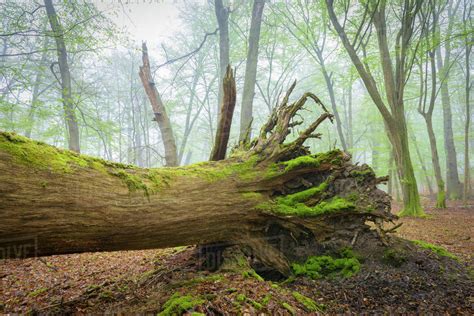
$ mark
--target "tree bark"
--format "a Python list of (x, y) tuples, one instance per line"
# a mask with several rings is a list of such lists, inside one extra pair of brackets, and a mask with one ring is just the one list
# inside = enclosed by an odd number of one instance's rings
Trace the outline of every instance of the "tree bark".
[(218, 124), (213, 148), (210, 159), (212, 161), (216, 161), (225, 159), (228, 142), (231, 128), (232, 120), (236, 102), (236, 87), (235, 80), (230, 64), (227, 67), (226, 75), (223, 81), (223, 97), (220, 109), (219, 121)]
[[(472, 86), (470, 76), (470, 56), (472, 48), (472, 43), (467, 35), (465, 41), (465, 67), (466, 71), (465, 82), (465, 91), (466, 113), (466, 118), (464, 132), (464, 179), (463, 202), (466, 207), (469, 198), (470, 192), (470, 170), (469, 147), (469, 135), (471, 119), (470, 99), (470, 95)], [(472, 4), (473, 3), (469, 2), (469, 6), (465, 6), (463, 14), (463, 22), (464, 30), (467, 32), (469, 18), (472, 11)]]
[(153, 109), (156, 122), (157, 122), (161, 133), (164, 145), (165, 153), (166, 166), (177, 166), (178, 162), (177, 149), (172, 127), (171, 123), (154, 81), (151, 72), (149, 58), (148, 56), (146, 43), (142, 43), (142, 58), (143, 64), (140, 68), (139, 73), (142, 82)]
[(349, 245), (357, 233), (359, 240), (375, 234), (365, 223), (372, 220), (378, 228), (384, 220), (392, 220), (389, 196), (375, 187), (380, 181), (368, 166), (351, 165), (349, 156), (338, 150), (311, 156), (303, 144), (306, 139), (320, 136), (313, 132), (325, 119), (332, 117), (321, 104), (324, 113), (292, 142), (283, 144), (292, 127), (292, 119), (309, 98), (320, 104), (318, 97), (308, 93), (292, 104), (288, 103), (289, 92), (280, 106), (262, 128), (259, 137), (247, 151), (240, 151), (226, 160), (174, 168), (144, 169), (79, 155), (9, 133), (0, 133), (0, 213), (3, 219), (0, 223), (0, 254), (4, 257), (21, 257), (95, 251), (129, 250), (222, 242), (238, 244), (265, 265), (273, 268), (285, 275), (289, 274), (289, 261), (315, 253), (315, 249)]
[[(226, 69), (230, 62), (230, 58), (229, 56), (230, 52), (229, 35), (228, 26), (229, 12), (229, 8), (224, 7), (222, 0), (215, 0), (215, 10), (216, 18), (218, 23), (219, 31), (219, 79), (218, 102), (218, 109), (221, 103), (223, 92), (223, 81), (226, 73)], [(218, 122), (221, 120), (220, 116), (221, 112), (218, 110)]]
[(448, 5), (448, 19), (449, 19), (444, 47), (445, 49), (444, 61), (439, 45), (436, 51), (436, 58), (439, 74), (440, 72), (440, 84), (441, 100), (443, 112), (444, 144), (446, 159), (446, 178), (447, 196), (452, 199), (460, 199), (462, 195), (462, 185), (459, 179), (456, 148), (455, 148), (453, 132), (452, 119), (451, 103), (449, 91), (449, 78), (450, 68), (452, 67), (451, 60), (451, 42), (452, 30), (454, 22), (455, 13), (459, 5), (460, 1), (458, 1), (453, 11), (452, 6), (453, 2), (451, 0)]
[(406, 68), (408, 46), (412, 40), (413, 22), (419, 9), (420, 2), (411, 3), (405, 0), (402, 24), (398, 34), (402, 45), (398, 47), (395, 67), (393, 67), (387, 37), (386, 17), (385, 12), (386, 1), (380, 1), (374, 9), (372, 22), (377, 30), (377, 39), (384, 78), (385, 92), (388, 108), (377, 87), (376, 81), (369, 70), (359, 57), (353, 43), (349, 40), (343, 27), (339, 22), (333, 7), (333, 0), (326, 0), (327, 7), (330, 19), (374, 103), (381, 114), (388, 132), (388, 136), (394, 150), (394, 158), (402, 188), (404, 206), (401, 215), (418, 216), (423, 216), (424, 212), (421, 206), (416, 180), (410, 155), (407, 127), (404, 108), (404, 90), (406, 78)]
[(253, 114), (253, 101), (255, 93), (255, 88), (257, 68), (259, 43), (260, 37), (260, 31), (265, 0), (254, 0), (251, 23), (250, 27), (247, 57), (245, 74), (243, 91), (241, 108), (240, 131), (239, 141), (244, 142), (250, 141), (248, 138), (251, 134), (251, 126)]
[(79, 130), (77, 118), (75, 112), (75, 107), (72, 95), (71, 75), (70, 73), (68, 61), (67, 51), (64, 39), (64, 32), (59, 20), (57, 14), (53, 5), (52, 0), (44, 0), (46, 11), (56, 43), (60, 73), (61, 81), (60, 79), (63, 106), (65, 114), (66, 125), (68, 129), (68, 141), (69, 149), (79, 153), (80, 151)]

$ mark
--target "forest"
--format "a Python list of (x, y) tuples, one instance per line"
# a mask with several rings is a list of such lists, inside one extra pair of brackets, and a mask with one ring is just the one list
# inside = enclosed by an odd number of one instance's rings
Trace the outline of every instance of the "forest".
[(474, 247), (473, 132), (471, 57), (474, 34), (471, 0), (0, 0), (0, 282), (0, 314), (304, 315), (363, 314), (474, 314)]

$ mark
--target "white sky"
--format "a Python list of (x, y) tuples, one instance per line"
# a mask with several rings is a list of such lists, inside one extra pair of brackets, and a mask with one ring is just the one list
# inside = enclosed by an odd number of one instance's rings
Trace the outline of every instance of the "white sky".
[(105, 11), (108, 16), (121, 28), (125, 28), (129, 33), (131, 38), (139, 43), (145, 41), (153, 46), (159, 44), (174, 32), (179, 29), (180, 26), (178, 6), (180, 1), (174, 0), (92, 0), (101, 11)]

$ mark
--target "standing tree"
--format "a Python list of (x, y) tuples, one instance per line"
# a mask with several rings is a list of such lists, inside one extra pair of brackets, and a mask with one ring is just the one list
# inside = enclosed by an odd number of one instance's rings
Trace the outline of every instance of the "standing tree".
[(249, 33), (248, 48), (245, 75), (242, 99), (240, 125), (240, 133), (239, 140), (242, 142), (246, 142), (251, 133), (251, 127), (253, 112), (253, 102), (255, 91), (255, 87), (257, 70), (258, 54), (260, 35), (260, 31), (265, 0), (254, 0), (250, 29)]
[[(436, 139), (432, 119), (437, 93), (437, 72), (435, 60), (435, 49), (436, 27), (439, 13), (431, 0), (430, 8), (426, 14), (426, 19), (432, 22), (430, 25), (431, 30), (427, 30), (426, 35), (427, 46), (429, 49), (427, 53), (429, 57), (426, 63), (426, 68), (425, 72), (421, 63), (419, 64), (420, 76), (420, 94), (418, 107), (418, 111), (423, 117), (426, 123), (430, 146), (432, 162), (437, 186), (437, 192), (436, 207), (441, 208), (446, 208), (446, 202), (445, 185), (442, 177)], [(431, 90), (428, 108), (427, 108), (428, 80), (428, 73), (427, 69), (429, 63), (430, 67), (431, 73)]]
[[(410, 155), (407, 125), (405, 116), (404, 95), (405, 86), (413, 65), (411, 55), (416, 52), (411, 51), (415, 28), (417, 24), (422, 1), (418, 0), (404, 0), (400, 13), (396, 15), (400, 19), (396, 34), (395, 59), (390, 52), (386, 12), (387, 0), (364, 2), (364, 15), (352, 41), (348, 37), (346, 30), (346, 21), (341, 25), (335, 12), (333, 0), (326, 0), (327, 7), (330, 19), (352, 61), (365, 85), (368, 92), (383, 118), (387, 133), (394, 150), (394, 156), (402, 188), (404, 206), (400, 215), (423, 216), (424, 212), (421, 206), (415, 175)], [(359, 56), (358, 49), (361, 48), (365, 56), (368, 40), (372, 26), (375, 26), (385, 89), (385, 101), (383, 97), (366, 59)], [(345, 17), (348, 18), (350, 8), (346, 7)]]
[[(68, 139), (69, 149), (76, 152), (80, 152), (79, 129), (77, 119), (75, 112), (75, 106), (72, 94), (71, 76), (68, 61), (68, 56), (64, 38), (64, 31), (58, 17), (55, 9), (51, 0), (44, 0), (46, 10), (52, 33), (56, 43), (58, 59), (57, 65), (59, 65), (61, 90), (63, 107), (65, 112), (66, 123), (68, 130)], [(51, 66), (52, 71), (54, 72), (54, 62)]]
[(140, 68), (139, 73), (142, 82), (153, 109), (156, 121), (160, 129), (164, 145), (165, 153), (166, 166), (177, 166), (178, 162), (177, 149), (172, 126), (163, 103), (155, 85), (151, 72), (146, 43), (142, 43), (142, 60), (143, 64)]
[[(218, 104), (220, 104), (223, 92), (222, 87), (222, 83), (224, 79), (226, 72), (226, 67), (230, 64), (229, 51), (230, 51), (228, 22), (230, 9), (228, 7), (224, 7), (222, 0), (215, 0), (215, 13), (218, 24), (219, 30), (219, 81)], [(218, 121), (220, 118), (218, 115)]]
[(465, 146), (464, 151), (464, 186), (463, 195), (464, 205), (467, 205), (467, 201), (469, 197), (470, 189), (470, 173), (469, 150), (469, 133), (471, 120), (470, 99), (470, 94), (472, 86), (470, 75), (470, 56), (472, 48), (473, 39), (472, 36), (472, 31), (469, 36), (468, 29), (473, 29), (471, 15), (473, 6), (471, 1), (465, 1), (463, 15), (463, 26), (465, 34), (465, 86), (466, 117), (464, 135), (464, 142)]
[(459, 199), (462, 195), (462, 185), (459, 179), (456, 150), (454, 142), (452, 117), (451, 100), (449, 89), (449, 76), (453, 61), (451, 59), (451, 38), (455, 20), (455, 15), (461, 1), (459, 0), (455, 0), (454, 9), (453, 6), (453, 1), (448, 1), (447, 11), (448, 21), (444, 42), (444, 57), (442, 53), (442, 48), (440, 45), (436, 50), (436, 58), (438, 69), (440, 76), (440, 81), (441, 101), (443, 110), (444, 144), (446, 159), (446, 184), (448, 197), (454, 199)]
[[(328, 40), (328, 22), (327, 17), (322, 13), (321, 3), (312, 3), (307, 1), (301, 2), (298, 1), (291, 4), (287, 2), (285, 10), (276, 11), (285, 18), (285, 27), (290, 33), (306, 51), (319, 66), (325, 81), (330, 100), (331, 108), (335, 118), (337, 131), (341, 145), (344, 151), (348, 151), (347, 143), (343, 132), (342, 121), (336, 105), (336, 97), (334, 89), (334, 84), (333, 71), (329, 70), (327, 65), (329, 57), (335, 50), (327, 48)], [(315, 18), (318, 16), (322, 16), (322, 18)]]

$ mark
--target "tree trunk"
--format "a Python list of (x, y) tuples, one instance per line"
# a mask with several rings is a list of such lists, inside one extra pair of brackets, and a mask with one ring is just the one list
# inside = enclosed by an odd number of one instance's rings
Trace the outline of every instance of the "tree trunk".
[[(375, 233), (364, 223), (371, 220), (379, 229), (384, 220), (392, 220), (389, 196), (375, 187), (380, 181), (368, 166), (351, 165), (349, 156), (338, 150), (311, 156), (303, 144), (306, 139), (320, 136), (313, 132), (324, 120), (332, 116), (326, 111), (291, 143), (282, 144), (292, 128), (291, 120), (309, 98), (320, 103), (314, 95), (307, 93), (296, 102), (288, 104), (288, 93), (279, 108), (262, 128), (260, 135), (248, 151), (240, 151), (226, 160), (173, 168), (143, 169), (79, 155), (8, 133), (0, 133), (0, 215), (0, 254), (4, 257), (20, 257), (81, 252), (141, 249), (220, 242), (238, 244), (262, 263), (284, 274), (289, 275), (289, 261), (315, 253), (315, 249), (327, 249), (331, 247), (349, 245), (357, 239), (362, 242)], [(380, 238), (384, 238), (383, 230), (378, 229)]]
[(142, 43), (142, 58), (143, 64), (140, 68), (139, 75), (151, 104), (157, 122), (161, 133), (164, 145), (165, 153), (166, 166), (177, 166), (178, 162), (177, 149), (172, 127), (170, 120), (167, 114), (166, 109), (156, 88), (151, 72), (149, 59), (147, 51), (146, 43)]
[(236, 102), (236, 84), (230, 64), (227, 67), (226, 75), (223, 81), (223, 95), (222, 104), (220, 108), (219, 122), (218, 123), (214, 144), (210, 159), (212, 161), (216, 161), (225, 159), (227, 147), (231, 129), (232, 119)]
[[(227, 66), (230, 64), (230, 60), (229, 53), (230, 55), (229, 35), (228, 26), (229, 12), (229, 8), (224, 7), (222, 0), (215, 0), (215, 10), (216, 18), (218, 23), (219, 31), (219, 77), (218, 104), (218, 109), (221, 103), (223, 91), (223, 86), (222, 86), (225, 75)], [(220, 111), (218, 111), (218, 123), (220, 120)]]
[(66, 124), (68, 131), (68, 141), (69, 149), (76, 152), (80, 153), (79, 130), (77, 119), (75, 112), (75, 107), (72, 95), (71, 76), (68, 63), (67, 51), (64, 40), (64, 34), (63, 29), (60, 23), (54, 7), (51, 0), (44, 0), (47, 13), (50, 24), (56, 43), (58, 58), (58, 63), (60, 71), (62, 100), (65, 116)]
[[(471, 119), (470, 98), (470, 94), (472, 86), (470, 78), (470, 56), (472, 48), (472, 42), (470, 42), (469, 37), (466, 36), (465, 41), (465, 68), (466, 72), (465, 81), (465, 85), (466, 119), (464, 131), (464, 179), (463, 202), (466, 207), (468, 198), (469, 200), (470, 190), (470, 172), (469, 149), (469, 135)], [(463, 20), (464, 30), (467, 31), (467, 24), (470, 19), (469, 17), (472, 10), (472, 4), (473, 3), (469, 2), (469, 6), (464, 8), (463, 16)]]
[(419, 2), (404, 1), (404, 11), (403, 20), (400, 27), (399, 34), (402, 45), (395, 61), (395, 68), (393, 64), (387, 39), (387, 31), (385, 10), (386, 2), (381, 0), (375, 8), (372, 21), (377, 31), (377, 40), (384, 80), (385, 95), (387, 100), (388, 108), (377, 87), (377, 83), (369, 70), (359, 57), (354, 45), (348, 38), (343, 26), (339, 22), (334, 10), (333, 0), (326, 0), (329, 17), (355, 67), (375, 105), (381, 114), (388, 132), (388, 136), (394, 150), (394, 158), (397, 168), (403, 195), (403, 210), (399, 213), (404, 216), (423, 216), (424, 212), (421, 206), (416, 179), (411, 161), (403, 100), (406, 77), (406, 68), (408, 46), (412, 40), (413, 21), (417, 16), (416, 12), (421, 7)]
[(342, 122), (339, 113), (337, 109), (334, 90), (334, 85), (330, 74), (327, 72), (323, 57), (322, 58), (322, 52), (319, 56), (320, 62), (321, 67), (328, 91), (329, 97), (330, 95), (331, 106), (336, 122), (336, 127), (337, 131), (342, 147), (345, 152), (348, 152), (348, 147), (344, 135), (342, 128)]
[(255, 87), (257, 68), (260, 31), (263, 11), (265, 2), (264, 0), (254, 0), (251, 23), (249, 34), (249, 39), (245, 74), (241, 108), (240, 131), (239, 141), (244, 142), (248, 141), (251, 134), (251, 126), (253, 114), (253, 102), (255, 91)]
[(446, 184), (448, 197), (452, 199), (460, 199), (462, 195), (462, 184), (460, 183), (458, 171), (456, 150), (454, 142), (451, 106), (448, 81), (451, 66), (451, 39), (454, 20), (454, 13), (457, 11), (460, 1), (458, 1), (453, 13), (452, 5), (453, 3), (451, 0), (448, 5), (448, 19), (449, 19), (444, 48), (445, 48), (444, 62), (441, 52), (441, 47), (436, 48), (436, 58), (439, 74), (440, 72), (440, 82), (441, 100), (443, 111), (444, 144), (446, 159)]

